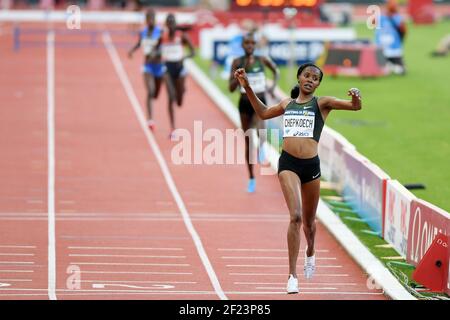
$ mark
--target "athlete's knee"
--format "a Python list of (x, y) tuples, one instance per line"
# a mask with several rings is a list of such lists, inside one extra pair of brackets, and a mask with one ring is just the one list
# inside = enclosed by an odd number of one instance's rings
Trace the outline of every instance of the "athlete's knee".
[(290, 223), (299, 224), (303, 223), (302, 222), (301, 208), (297, 208), (299, 209), (295, 209), (290, 215)]
[(316, 228), (315, 221), (314, 219), (306, 221), (306, 218), (303, 224), (303, 227), (304, 231), (306, 234), (310, 234), (314, 233)]

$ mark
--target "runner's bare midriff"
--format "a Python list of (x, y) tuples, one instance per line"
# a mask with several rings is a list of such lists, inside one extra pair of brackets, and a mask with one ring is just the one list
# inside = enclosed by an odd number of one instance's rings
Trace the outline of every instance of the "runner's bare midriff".
[(160, 55), (156, 54), (147, 54), (149, 55), (145, 55), (145, 63), (155, 63), (155, 64), (163, 62), (162, 61)]
[(293, 156), (302, 159), (307, 159), (315, 157), (318, 153), (318, 143), (314, 140), (310, 138), (289, 137), (285, 137), (283, 141), (283, 145), (282, 146), (284, 150)]

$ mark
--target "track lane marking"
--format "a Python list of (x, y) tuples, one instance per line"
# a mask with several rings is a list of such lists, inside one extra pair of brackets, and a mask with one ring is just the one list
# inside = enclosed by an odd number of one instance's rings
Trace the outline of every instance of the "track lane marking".
[(35, 249), (36, 247), (37, 246), (32, 246), (16, 245), (0, 245), (0, 248), (12, 248), (29, 249)]
[(50, 300), (56, 300), (56, 255), (55, 232), (55, 44), (55, 35), (53, 31), (49, 31), (47, 34), (47, 104), (48, 108), (47, 113), (47, 125), (48, 170), (48, 222), (48, 295)]
[[(286, 274), (282, 273), (283, 274), (273, 273), (229, 273), (229, 275), (244, 276), (286, 276)], [(314, 276), (317, 277), (323, 277), (327, 276), (336, 277), (347, 277), (350, 275), (346, 274), (321, 274), (315, 273)]]
[(207, 273), (213, 287), (220, 299), (224, 300), (228, 300), (222, 289), (216, 274), (207, 255), (200, 238), (192, 223), (191, 219), (179, 192), (174, 182), (165, 160), (153, 135), (148, 129), (146, 125), (146, 121), (142, 109), (122, 64), (119, 56), (115, 48), (109, 33), (105, 32), (102, 36), (103, 42), (114, 66), (116, 72), (128, 97), (138, 119), (139, 123), (156, 158), (163, 174), (166, 182), (173, 196), (183, 218), (184, 223), (194, 242), (198, 253)]
[(177, 251), (182, 251), (185, 249), (181, 248), (168, 248), (148, 247), (101, 247), (81, 246), (70, 246), (67, 248), (72, 249), (76, 249), (97, 250), (156, 250)]
[[(344, 286), (356, 286), (359, 284), (355, 283), (339, 283), (329, 282), (325, 283), (316, 282), (316, 283), (307, 281), (309, 282), (299, 282), (299, 286), (302, 285), (325, 285)], [(241, 285), (284, 285), (287, 283), (283, 282), (234, 282), (234, 284)]]
[[(273, 251), (278, 252), (287, 252), (287, 249), (282, 249), (256, 248), (219, 248), (216, 250), (221, 251), (253, 251), (260, 252), (258, 251), (265, 252)], [(323, 250), (317, 249), (314, 251), (317, 252), (328, 253), (329, 251), (330, 250), (321, 249)], [(303, 249), (298, 250), (301, 252), (302, 252), (306, 251)]]
[(69, 257), (105, 257), (124, 258), (149, 258), (178, 259), (184, 259), (187, 257), (185, 256), (159, 256), (139, 255), (119, 255), (99, 254), (69, 254)]
[[(226, 267), (249, 267), (254, 268), (252, 267), (261, 268), (272, 268), (270, 267), (277, 268), (285, 268), (288, 266), (284, 265), (226, 265)], [(316, 268), (341, 268), (344, 266), (340, 265), (316, 265)]]
[[(239, 260), (244, 259), (249, 259), (262, 260), (266, 259), (273, 260), (286, 260), (289, 258), (287, 257), (273, 257), (267, 256), (269, 257), (259, 256), (254, 256), (256, 257), (248, 256), (223, 256), (222, 259), (232, 259), (230, 260), (237, 259)], [(319, 260), (336, 260), (336, 258), (334, 257), (317, 257), (314, 259)], [(304, 260), (304, 257), (299, 257), (298, 260)]]
[(70, 262), (69, 265), (94, 265), (115, 266), (167, 266), (167, 267), (171, 266), (176, 267), (189, 267), (192, 265), (188, 264), (168, 264), (148, 263), (124, 263), (110, 262), (112, 263), (106, 262)]
[[(177, 295), (186, 294), (195, 294), (216, 295), (216, 291), (173, 291), (169, 290), (165, 291), (157, 290), (131, 290), (127, 289), (121, 290), (89, 289), (72, 290), (68, 289), (57, 289), (58, 294), (65, 295), (91, 295), (114, 294), (166, 294), (170, 295), (173, 294)], [(352, 296), (355, 295), (359, 296), (364, 295), (383, 295), (383, 292), (339, 291), (300, 291), (297, 295), (348, 295)], [(287, 296), (286, 291), (227, 291), (226, 294), (239, 295), (269, 295), (274, 294)], [(0, 292), (6, 292), (10, 291), (15, 292), (27, 291), (34, 292), (45, 291), (48, 289), (24, 289), (4, 288), (0, 288)], [(0, 295), (45, 295), (43, 294), (33, 293), (27, 294), (1, 293)]]
[(159, 284), (163, 283), (176, 284), (197, 284), (197, 282), (187, 281), (169, 281), (165, 280), (161, 281), (145, 281), (135, 280), (137, 281), (129, 280), (83, 280), (79, 281), (75, 281), (75, 282), (86, 283), (154, 283)]
[(162, 272), (142, 271), (89, 271), (81, 270), (80, 273), (83, 274), (142, 274), (163, 275), (191, 275), (194, 273), (190, 272)]

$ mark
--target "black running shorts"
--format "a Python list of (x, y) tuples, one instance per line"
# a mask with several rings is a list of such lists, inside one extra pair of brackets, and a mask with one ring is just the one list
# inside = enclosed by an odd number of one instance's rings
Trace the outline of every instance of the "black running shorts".
[(319, 178), (321, 177), (320, 164), (320, 160), (318, 156), (312, 158), (306, 159), (302, 159), (295, 157), (283, 150), (279, 159), (278, 166), (278, 174), (285, 170), (288, 170), (296, 173), (300, 180), (301, 184), (304, 184)]
[[(250, 117), (252, 117), (255, 113), (255, 112), (246, 94), (241, 94), (241, 96), (239, 100), (239, 113), (242, 113), (247, 115)], [(258, 98), (265, 104), (266, 104), (266, 100), (264, 94), (260, 95), (261, 94), (257, 94)]]
[(167, 71), (171, 78), (174, 79), (174, 80), (186, 75), (186, 70), (184, 67), (182, 62), (166, 62), (165, 64), (167, 68)]

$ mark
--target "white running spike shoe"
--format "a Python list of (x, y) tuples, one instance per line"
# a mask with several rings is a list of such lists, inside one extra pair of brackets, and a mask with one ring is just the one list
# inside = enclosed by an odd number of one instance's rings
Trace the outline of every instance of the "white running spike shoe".
[(293, 275), (289, 275), (289, 278), (287, 284), (287, 293), (290, 294), (295, 294), (299, 292), (298, 283), (298, 279), (293, 277)]
[(307, 257), (305, 253), (304, 275), (306, 279), (312, 279), (313, 276), (315, 271), (315, 256)]

